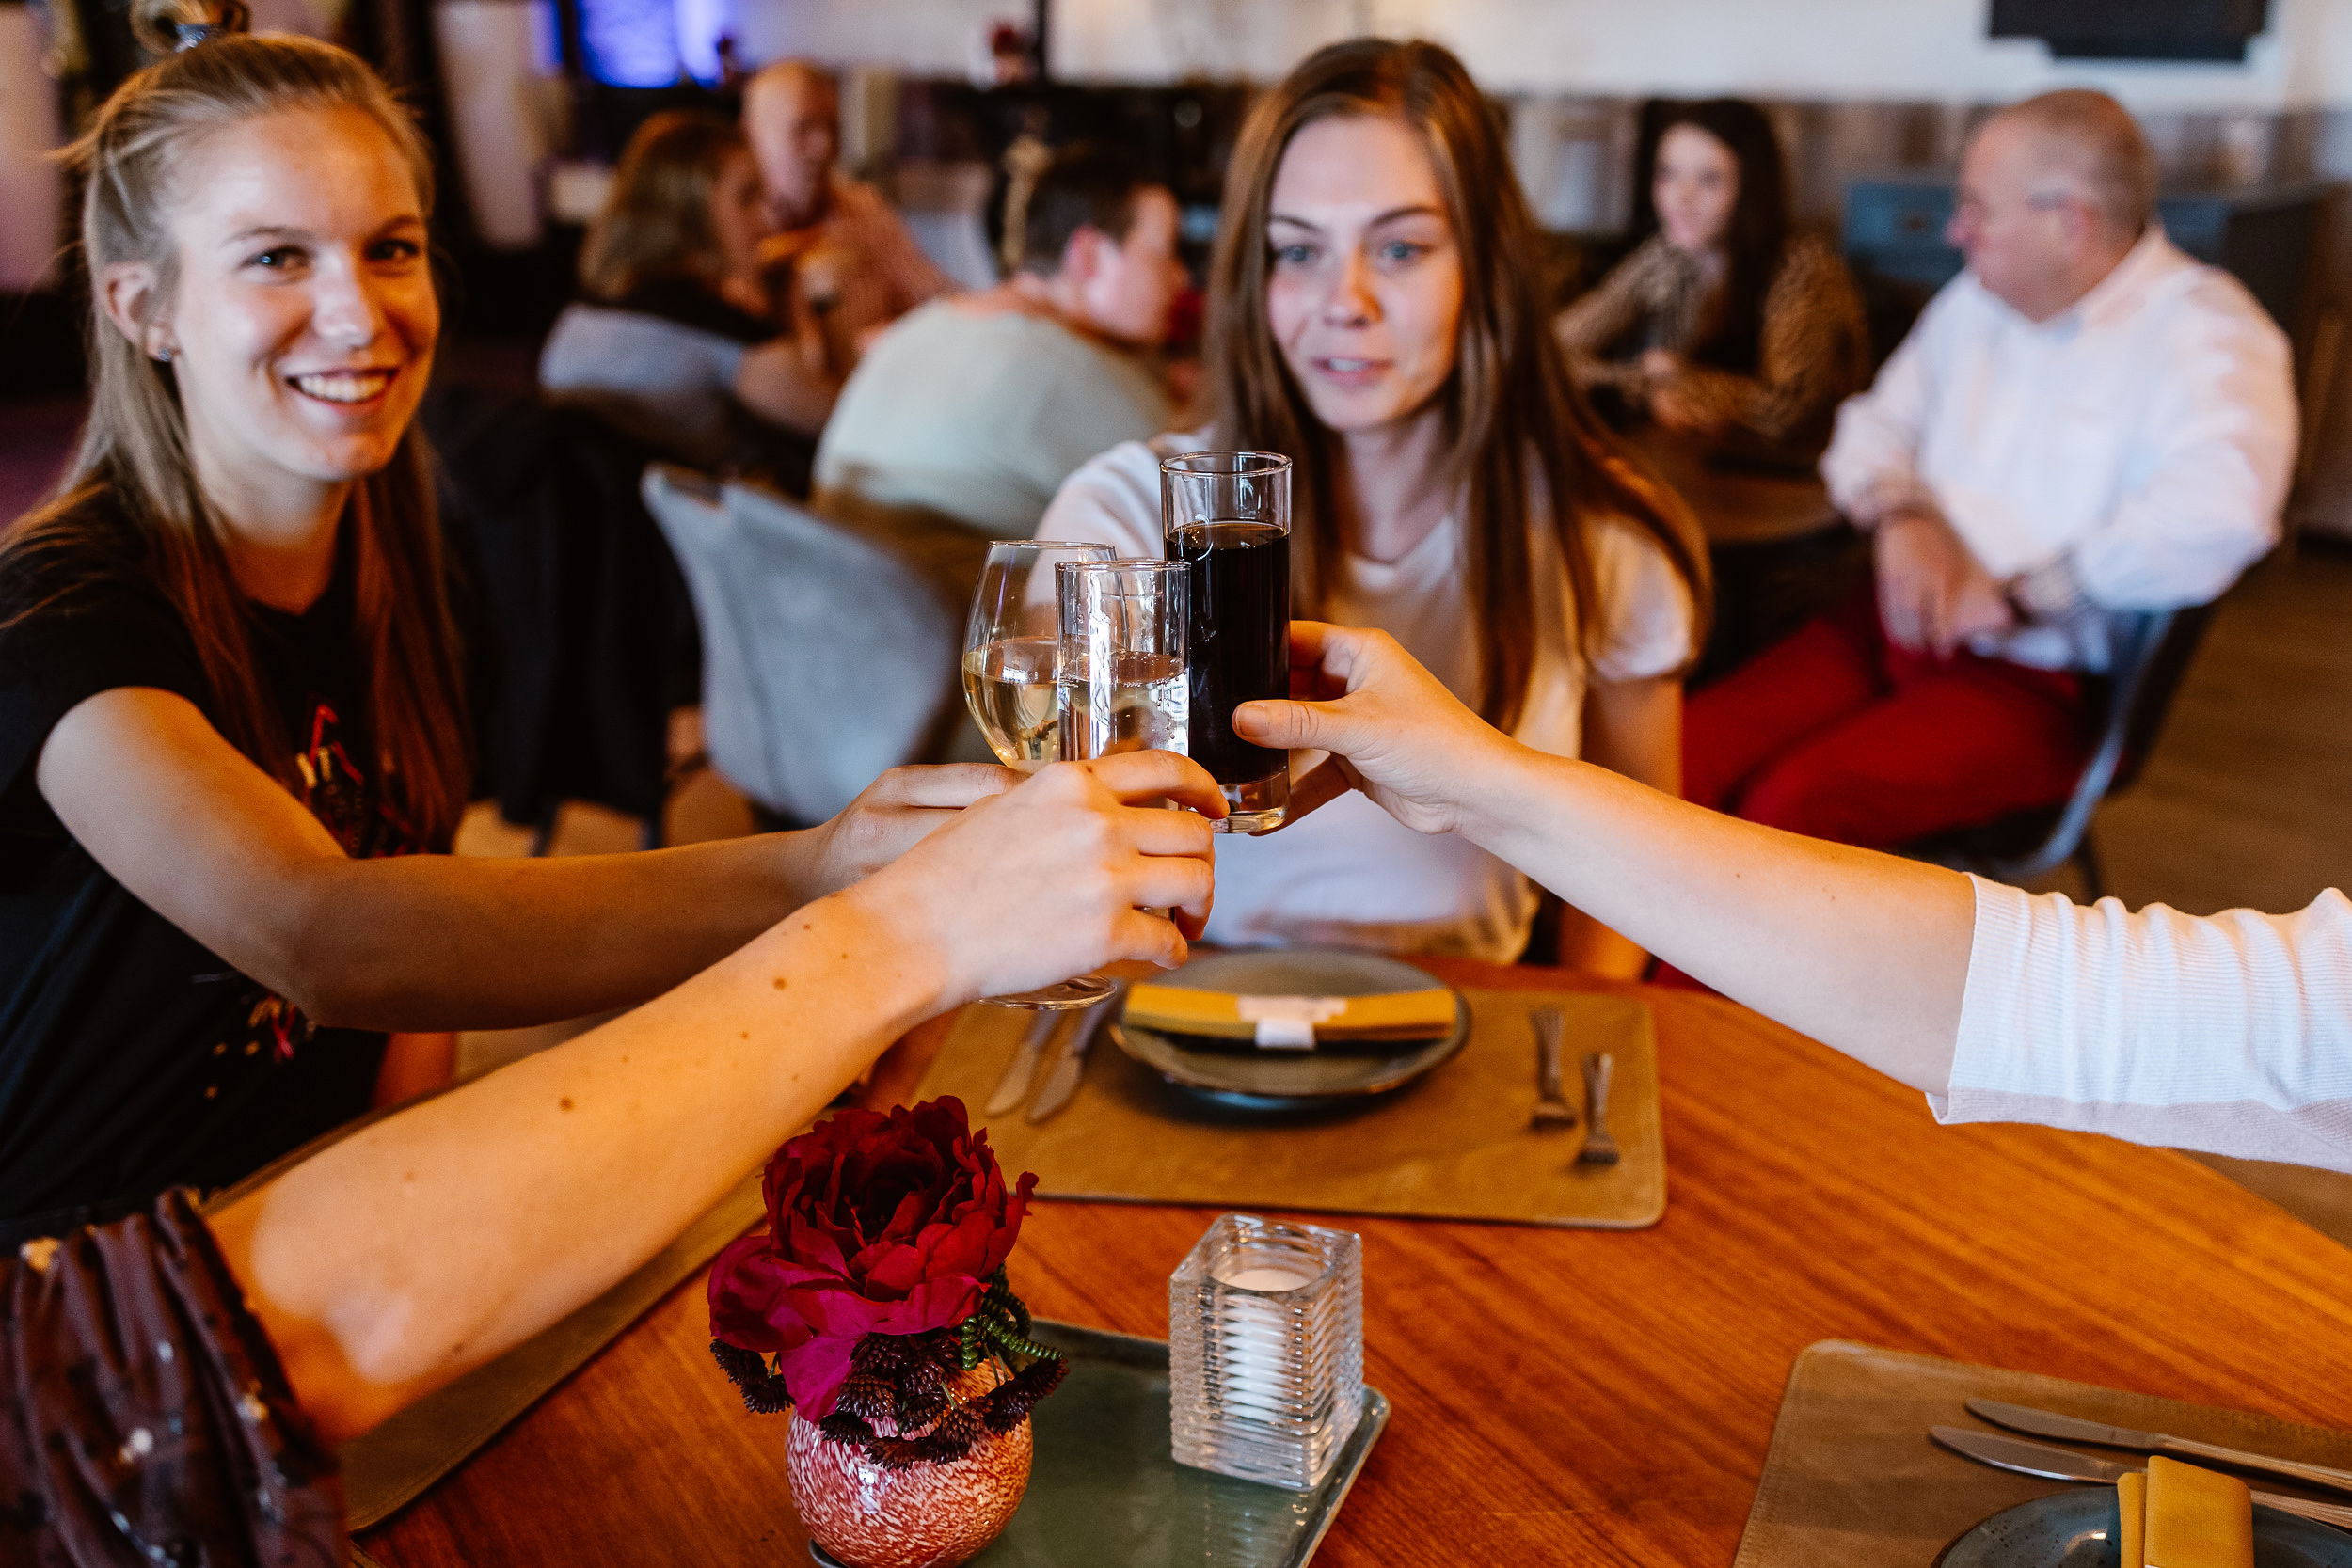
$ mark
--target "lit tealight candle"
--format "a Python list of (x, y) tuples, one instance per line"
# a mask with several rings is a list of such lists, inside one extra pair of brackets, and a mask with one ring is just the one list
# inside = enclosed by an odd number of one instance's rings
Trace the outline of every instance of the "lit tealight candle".
[(1257, 1266), (1227, 1272), (1219, 1272), (1215, 1275), (1221, 1283), (1234, 1288), (1271, 1292), (1294, 1290), (1310, 1283), (1311, 1275), (1273, 1266)]
[(1225, 1214), (1211, 1228), (1171, 1278), (1170, 1313), (1171, 1419), (1174, 1456), (1182, 1463), (1298, 1489), (1317, 1484), (1351, 1430), (1362, 1403), (1359, 1244), (1350, 1233)]

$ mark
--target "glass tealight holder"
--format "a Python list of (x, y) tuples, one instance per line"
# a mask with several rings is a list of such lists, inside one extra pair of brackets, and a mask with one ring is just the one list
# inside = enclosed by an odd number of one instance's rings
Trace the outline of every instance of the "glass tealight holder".
[(1171, 1276), (1169, 1323), (1172, 1449), (1176, 1462), (1218, 1473), (1300, 1490), (1313, 1489), (1327, 1475), (1360, 1417), (1363, 1404), (1360, 1242), (1355, 1233), (1230, 1212), (1216, 1221)]

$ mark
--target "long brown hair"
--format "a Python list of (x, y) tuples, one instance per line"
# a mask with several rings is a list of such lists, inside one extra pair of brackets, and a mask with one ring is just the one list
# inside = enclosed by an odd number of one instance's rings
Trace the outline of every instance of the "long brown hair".
[(1723, 245), (1728, 260), (1723, 315), (1709, 342), (1699, 346), (1695, 358), (1743, 372), (1754, 372), (1759, 357), (1765, 301), (1786, 257), (1790, 223), (1786, 170), (1778, 135), (1764, 110), (1745, 99), (1721, 98), (1693, 102), (1656, 101), (1645, 108), (1638, 148), (1630, 237), (1638, 244), (1660, 230), (1654, 195), (1658, 152), (1668, 131), (1685, 125), (1712, 136), (1731, 153), (1738, 168), (1739, 190)]
[[(52, 495), (0, 542), (0, 580), (19, 616), (71, 595), (96, 572), (143, 577), (158, 586), (185, 621), (225, 738), (300, 798), (294, 742), (254, 653), (252, 613), (231, 573), (225, 527), (198, 487), (175, 377), (109, 322), (94, 287), (87, 331), (93, 375), (89, 414), (76, 451)], [(230, 35), (179, 48), (124, 81), (65, 157), (85, 182), (79, 248), (91, 279), (117, 263), (143, 262), (157, 270), (149, 310), (167, 309), (177, 283), (177, 254), (168, 221), (180, 157), (202, 135), (251, 119), (292, 110), (358, 108), (379, 124), (412, 174), (421, 206), (431, 210), (432, 159), (413, 121), (369, 66), (342, 49), (302, 37)], [(338, 544), (354, 572), (354, 644), (364, 684), (364, 725), (387, 806), (430, 845), (446, 846), (466, 805), (470, 768), (456, 631), (449, 599), (428, 451), (411, 428), (384, 469), (356, 483)], [(161, 53), (214, 19), (187, 0), (142, 8), (142, 35)]]
[(1455, 369), (1441, 391), (1449, 467), (1467, 493), (1465, 563), (1482, 661), (1481, 714), (1502, 729), (1516, 727), (1531, 680), (1537, 641), (1530, 519), (1539, 505), (1550, 514), (1568, 578), (1579, 641), (1589, 652), (1605, 629), (1588, 535), (1588, 518), (1614, 513), (1653, 538), (1689, 586), (1701, 630), (1710, 609), (1707, 563), (1689, 508), (1630, 463), (1574, 388), (1550, 330), (1534, 221), (1511, 169), (1495, 118), (1458, 58), (1432, 42), (1355, 39), (1313, 54), (1252, 108), (1230, 166), (1211, 279), (1205, 356), (1218, 445), (1287, 453), (1295, 459), (1293, 575), (1297, 613), (1320, 617), (1343, 547), (1333, 498), (1337, 442), (1313, 414), (1275, 343), (1265, 313), (1270, 196), (1284, 151), (1301, 127), (1332, 117), (1397, 118), (1420, 135), (1433, 162), (1462, 261), (1464, 292)]
[(726, 268), (710, 212), (714, 188), (730, 154), (749, 149), (738, 126), (706, 110), (677, 109), (650, 116), (629, 140), (617, 166), (608, 196), (584, 242), (580, 265), (582, 285), (593, 297), (616, 302), (649, 281), (679, 277), (716, 286)]

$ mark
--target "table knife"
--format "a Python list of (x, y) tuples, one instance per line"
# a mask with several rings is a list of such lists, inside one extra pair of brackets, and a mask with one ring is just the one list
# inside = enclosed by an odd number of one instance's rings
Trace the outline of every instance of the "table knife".
[(2352, 1493), (2352, 1471), (2282, 1459), (2173, 1436), (2110, 1426), (2073, 1417), (1985, 1399), (1970, 1399), (1965, 1404), (1971, 1413), (1996, 1425), (2046, 1437), (2225, 1464), (2341, 1493)]
[(1099, 1030), (1117, 1010), (1124, 987), (1086, 1012), (1066, 1034), (1025, 1117), (1032, 1126), (1042, 1122), (1062, 1109), (1076, 1093), (1088, 1053)]
[[(1963, 1456), (1998, 1468), (2046, 1479), (2113, 1484), (2117, 1479), (2136, 1468), (2101, 1458), (1995, 1433), (1939, 1425), (1930, 1428), (1932, 1441)], [(2252, 1502), (2339, 1528), (2352, 1528), (2352, 1508), (2259, 1492), (2252, 1494)]]
[(1027, 1096), (1047, 1043), (1058, 1024), (1067, 1022), (1067, 1009), (1039, 1011), (1033, 1018), (1025, 1035), (984, 1107), (986, 1117), (1003, 1117), (1017, 1109)]

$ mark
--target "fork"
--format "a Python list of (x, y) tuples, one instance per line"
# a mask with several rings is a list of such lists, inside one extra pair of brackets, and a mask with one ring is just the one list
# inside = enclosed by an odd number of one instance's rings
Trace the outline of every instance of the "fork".
[(1542, 1007), (1532, 1011), (1529, 1018), (1537, 1039), (1539, 1097), (1531, 1119), (1531, 1126), (1537, 1130), (1573, 1126), (1577, 1120), (1576, 1113), (1565, 1099), (1562, 1065), (1562, 1034), (1565, 1019), (1557, 1008)]
[(1577, 1164), (1613, 1165), (1620, 1161), (1619, 1146), (1606, 1129), (1607, 1102), (1613, 1064), (1613, 1057), (1608, 1053), (1586, 1053), (1581, 1063), (1586, 1093), (1588, 1130), (1586, 1138), (1577, 1156)]

